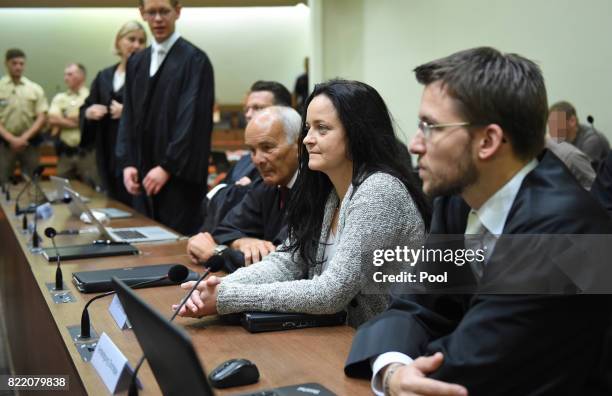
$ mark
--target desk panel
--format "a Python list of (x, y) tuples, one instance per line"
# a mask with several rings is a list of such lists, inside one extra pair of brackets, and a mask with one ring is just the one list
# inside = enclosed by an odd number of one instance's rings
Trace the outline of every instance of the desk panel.
[[(70, 376), (70, 392), (56, 392), (62, 395), (107, 395), (107, 389), (91, 365), (82, 361), (73, 344), (66, 327), (80, 323), (81, 312), (85, 304), (97, 294), (81, 294), (71, 282), (71, 272), (170, 263), (180, 263), (198, 272), (204, 271), (191, 263), (186, 253), (186, 239), (169, 243), (138, 244), (140, 255), (66, 261), (62, 263), (63, 276), (68, 288), (76, 298), (76, 303), (54, 304), (44, 283), (54, 281), (56, 264), (48, 263), (40, 254), (32, 254), (28, 246), (28, 236), (21, 232), (21, 219), (14, 216), (14, 203), (0, 197), (0, 289), (6, 318), (5, 322), (14, 372), (18, 374), (61, 374)], [(269, 333), (251, 334), (241, 327), (226, 325), (216, 317), (201, 319), (177, 318), (176, 323), (184, 327), (192, 339), (202, 364), (207, 372), (229, 358), (248, 358), (258, 366), (261, 376), (259, 383), (249, 386), (218, 391), (219, 395), (233, 394), (306, 382), (318, 382), (340, 395), (369, 394), (369, 381), (346, 378), (343, 373), (343, 364), (349, 350), (354, 330), (348, 327), (318, 328)], [(91, 323), (99, 334), (106, 332), (134, 366), (142, 352), (131, 329), (123, 331), (117, 327), (108, 310), (112, 296), (93, 302), (89, 309)], [(179, 301), (185, 293), (178, 287), (171, 286), (138, 290), (140, 296), (163, 314), (171, 316), (171, 305)], [(85, 227), (79, 220), (71, 217), (65, 204), (53, 205), (54, 216), (37, 224), (41, 236), (46, 227), (52, 226), (58, 230)], [(76, 185), (79, 192), (91, 198), (90, 207), (114, 207), (126, 210), (124, 205), (107, 199), (84, 186)], [(145, 387), (141, 395), (157, 395), (161, 392), (146, 362), (138, 374)], [(110, 226), (117, 227), (155, 225), (154, 221), (137, 214), (129, 219), (112, 220)], [(76, 236), (59, 236), (55, 239), (58, 246), (87, 242), (97, 238), (92, 233)], [(43, 247), (51, 246), (50, 240), (43, 237)], [(14, 186), (11, 191), (13, 198), (21, 186)]]

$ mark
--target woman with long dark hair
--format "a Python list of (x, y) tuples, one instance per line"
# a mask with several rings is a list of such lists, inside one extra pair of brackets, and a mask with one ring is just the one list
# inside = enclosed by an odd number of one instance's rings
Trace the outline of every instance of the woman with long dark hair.
[[(430, 217), (430, 209), (411, 169), (410, 157), (406, 148), (396, 137), (388, 110), (382, 98), (374, 88), (357, 81), (333, 80), (317, 85), (307, 100), (299, 153), (299, 175), (293, 188), (287, 214), (289, 238), (277, 251), (265, 257), (261, 262), (239, 270), (224, 278), (211, 277), (200, 285), (179, 314), (183, 316), (195, 316), (250, 311), (298, 312), (316, 314), (334, 313), (346, 309), (350, 326), (357, 326), (383, 310), (388, 302), (384, 293), (365, 293), (366, 285), (371, 284), (374, 272), (387, 270), (385, 266), (378, 268), (373, 265), (372, 258), (375, 251), (403, 246), (420, 249)], [(188, 281), (182, 288), (189, 288), (194, 284)]]
[(115, 54), (120, 57), (120, 62), (103, 70), (98, 73), (91, 86), (90, 94), (81, 108), (81, 117), (82, 145), (94, 144), (99, 175), (102, 181), (102, 187), (110, 197), (131, 206), (132, 199), (125, 189), (123, 182), (122, 169), (118, 169), (115, 158), (115, 148), (119, 123), (123, 107), (123, 98), (126, 64), (132, 53), (142, 50), (146, 45), (146, 34), (143, 26), (135, 21), (129, 21), (120, 28), (115, 38)]

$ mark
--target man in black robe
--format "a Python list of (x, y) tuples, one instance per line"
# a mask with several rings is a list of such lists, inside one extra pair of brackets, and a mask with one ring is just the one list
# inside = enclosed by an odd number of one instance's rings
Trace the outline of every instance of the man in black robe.
[(286, 238), (286, 226), (285, 211), (291, 188), (297, 176), (298, 162), (298, 140), (301, 124), (301, 117), (293, 108), (281, 106), (272, 106), (261, 111), (248, 123), (245, 133), (245, 143), (251, 149), (253, 162), (262, 178), (254, 182), (242, 201), (230, 211), (211, 232), (200, 233), (189, 240), (187, 250), (194, 262), (209, 260), (214, 255), (223, 256), (225, 263), (225, 268), (229, 273), (239, 266), (259, 261)]
[[(228, 172), (225, 178), (222, 182), (207, 194), (208, 199), (205, 220), (200, 232), (211, 232), (229, 212), (233, 208), (240, 203), (246, 194), (251, 188), (253, 183), (262, 179), (251, 159), (251, 154), (249, 153), (241, 157)], [(245, 102), (244, 115), (247, 123), (260, 111), (271, 106), (291, 106), (291, 95), (285, 86), (275, 81), (267, 81), (259, 80), (252, 85)]]
[(214, 97), (214, 82), (212, 66), (206, 54), (183, 38), (175, 30), (175, 22), (180, 17), (181, 7), (177, 0), (143, 0), (140, 4), (141, 15), (148, 24), (155, 40), (149, 48), (133, 55), (127, 64), (123, 115), (120, 123), (116, 153), (123, 172), (124, 183), (128, 192), (135, 196), (134, 203), (135, 208), (166, 225), (188, 235), (195, 232), (202, 223), (201, 204), (206, 192), (208, 165), (212, 127), (212, 113)]

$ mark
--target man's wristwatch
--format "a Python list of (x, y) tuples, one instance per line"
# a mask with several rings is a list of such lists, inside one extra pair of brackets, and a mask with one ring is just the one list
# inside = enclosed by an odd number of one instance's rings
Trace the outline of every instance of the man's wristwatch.
[(387, 369), (386, 370), (383, 379), (383, 391), (385, 396), (389, 396), (391, 395), (390, 390), (390, 382), (391, 378), (397, 369), (398, 369), (403, 366), (404, 366), (404, 364), (398, 363), (391, 363)]
[(220, 256), (222, 255), (224, 251), (228, 249), (228, 246), (226, 245), (220, 244), (216, 246), (215, 247), (213, 250), (213, 255), (216, 256)]

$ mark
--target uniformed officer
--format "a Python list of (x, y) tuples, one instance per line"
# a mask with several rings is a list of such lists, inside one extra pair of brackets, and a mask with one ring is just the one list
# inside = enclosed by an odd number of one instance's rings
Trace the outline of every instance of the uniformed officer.
[(14, 48), (7, 51), (5, 57), (5, 64), (8, 75), (0, 78), (0, 183), (5, 183), (12, 174), (18, 161), (23, 172), (30, 175), (38, 164), (39, 156), (37, 148), (33, 146), (32, 140), (45, 124), (48, 107), (48, 103), (41, 86), (23, 76), (26, 62), (26, 56), (22, 50)]
[(84, 66), (73, 62), (64, 69), (64, 80), (68, 91), (58, 93), (52, 100), (49, 112), (49, 123), (52, 128), (52, 136), (57, 137), (56, 148), (58, 155), (58, 161), (57, 172), (58, 176), (68, 178), (78, 178), (95, 187), (100, 185), (94, 150), (90, 148), (84, 148), (80, 146), (81, 138), (81, 132), (79, 126), (79, 110), (89, 94), (89, 89), (84, 85), (86, 73)]

